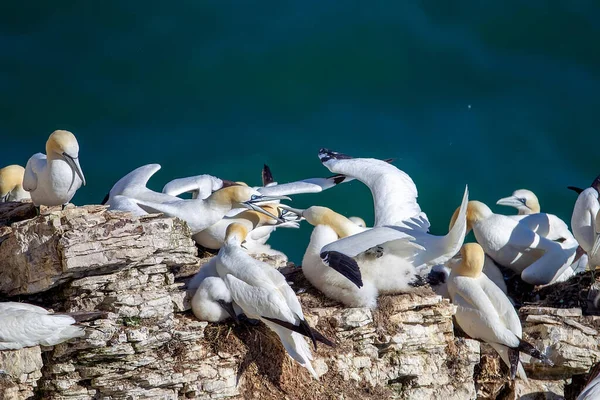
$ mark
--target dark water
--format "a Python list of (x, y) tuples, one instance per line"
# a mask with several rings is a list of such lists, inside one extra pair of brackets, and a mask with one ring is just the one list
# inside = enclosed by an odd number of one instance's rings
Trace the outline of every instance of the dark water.
[[(600, 171), (598, 159), (600, 99), (600, 3), (591, 0), (574, 2), (524, 1), (486, 2), (472, 1), (316, 2), (235, 2), (194, 0), (173, 2), (157, 1), (100, 2), (66, 1), (4, 2), (0, 7), (0, 164), (25, 163), (30, 155), (43, 149), (47, 137), (54, 129), (69, 129), (78, 136), (82, 166), (89, 184), (78, 192), (73, 201), (77, 204), (99, 203), (115, 181), (141, 164), (156, 162), (164, 167), (150, 182), (156, 190), (171, 178), (206, 173), (259, 185), (261, 165), (268, 162), (279, 182), (329, 174), (315, 155), (321, 146), (358, 156), (397, 157), (396, 165), (412, 176), (419, 190), (419, 204), (429, 215), (434, 233), (445, 233), (451, 213), (459, 204), (464, 185), (469, 184), (472, 198), (486, 202), (497, 212), (512, 212), (493, 203), (518, 188), (529, 188), (538, 194), (543, 209), (569, 220), (576, 194), (564, 189), (568, 185), (587, 186)], [(327, 205), (347, 215), (359, 215), (372, 222), (370, 191), (356, 181), (322, 194), (294, 197), (294, 206)], [(279, 229), (270, 242), (300, 262), (311, 228), (305, 227), (298, 231)]]

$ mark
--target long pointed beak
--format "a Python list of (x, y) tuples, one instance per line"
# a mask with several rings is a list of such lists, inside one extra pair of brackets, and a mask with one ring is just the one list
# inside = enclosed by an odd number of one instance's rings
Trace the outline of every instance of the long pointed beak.
[(515, 197), (514, 196), (510, 196), (510, 197), (503, 198), (498, 200), (496, 204), (499, 205), (509, 206), (517, 208), (524, 205), (523, 204), (523, 203)]
[(78, 157), (73, 157), (67, 154), (68, 153), (63, 153), (64, 158), (66, 161), (77, 174), (82, 181), (82, 182), (84, 186), (86, 185), (86, 181), (84, 176), (79, 162)]
[(303, 209), (299, 209), (290, 207), (286, 205), (281, 204), (280, 206), (279, 204), (279, 208), (297, 215), (296, 221), (300, 221), (304, 219), (303, 214), (305, 210)]
[(251, 199), (244, 203), (245, 204), (251, 204), (260, 205), (266, 203), (273, 202), (281, 200), (286, 200), (291, 201), (291, 198), (287, 196), (278, 196), (272, 195), (274, 196), (256, 196), (255, 198)]
[(250, 209), (258, 212), (268, 216), (273, 219), (279, 222), (280, 223), (285, 223), (286, 221), (280, 217), (277, 216), (266, 210), (255, 204), (248, 202), (243, 203), (243, 205)]

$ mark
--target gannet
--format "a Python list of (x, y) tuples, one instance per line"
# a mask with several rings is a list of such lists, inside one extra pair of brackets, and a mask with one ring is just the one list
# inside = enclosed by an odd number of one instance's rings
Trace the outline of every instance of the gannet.
[(360, 217), (352, 216), (347, 218), (349, 219), (349, 220), (358, 226), (364, 228), (366, 228), (366, 222)]
[(356, 179), (368, 186), (371, 191), (374, 200), (375, 218), (374, 227), (389, 225), (396, 226), (403, 226), (404, 221), (413, 218), (420, 219), (424, 230), (428, 230), (429, 224), (426, 214), (422, 212), (417, 202), (418, 191), (409, 175), (383, 160), (364, 158), (353, 158), (347, 155), (322, 148), (318, 154), (321, 161), (331, 172)]
[[(496, 204), (514, 207), (518, 209), (518, 215), (508, 216), (527, 226), (539, 235), (551, 240), (561, 243), (563, 248), (577, 247), (577, 241), (569, 229), (566, 223), (555, 215), (541, 212), (539, 201), (537, 197), (533, 192), (526, 189), (520, 189), (513, 192), (512, 196), (500, 199)], [(576, 263), (568, 268), (557, 278), (552, 283), (565, 281), (572, 276), (579, 267), (579, 263)]]
[(576, 400), (596, 400), (600, 398), (600, 367), (597, 363), (596, 366), (591, 369), (586, 385), (582, 391), (579, 395)]
[(224, 282), (218, 274), (216, 268), (217, 262), (217, 258), (213, 257), (210, 261), (201, 267), (199, 271), (190, 281), (187, 288), (188, 294), (192, 297), (191, 304), (192, 311), (197, 318), (202, 321), (215, 322), (219, 322), (231, 317), (237, 320), (237, 315), (241, 312), (237, 306), (234, 306), (230, 293)]
[(285, 277), (277, 270), (268, 265), (253, 258), (244, 251), (241, 246), (248, 233), (246, 227), (240, 224), (234, 223), (227, 228), (226, 241), (217, 256), (217, 271), (229, 290), (233, 301), (241, 308), (247, 317), (261, 320), (278, 335), (289, 355), (308, 370), (314, 377), (319, 378), (311, 364), (313, 358), (308, 343), (301, 335), (309, 336), (316, 348), (316, 339), (326, 343), (330, 342), (309, 326), (304, 317), (301, 306), (294, 292), (287, 283)]
[(274, 215), (279, 216), (279, 220), (274, 219), (262, 213), (252, 210), (246, 210), (232, 217), (225, 217), (213, 225), (194, 235), (193, 238), (198, 244), (205, 248), (212, 249), (220, 249), (224, 242), (227, 228), (231, 223), (241, 223), (248, 229), (249, 233), (244, 244), (244, 246), (250, 254), (258, 254), (263, 253), (271, 255), (277, 254), (287, 258), (284, 254), (270, 248), (266, 243), (270, 235), (276, 227), (299, 227), (298, 223), (295, 216), (289, 219), (286, 216), (287, 212), (278, 208), (278, 204), (265, 204), (260, 207)]
[(518, 210), (518, 215), (527, 215), (541, 212), (540, 211), (540, 205), (537, 197), (532, 191), (525, 189), (520, 189), (513, 192), (512, 196), (504, 198), (498, 200), (496, 204), (499, 205), (503, 205), (513, 207)]
[(13, 202), (29, 199), (31, 194), (23, 189), (23, 180), (25, 169), (19, 165), (10, 165), (0, 169), (0, 202)]
[[(410, 290), (414, 286), (421, 284), (421, 270), (447, 261), (457, 253), (464, 240), (466, 229), (466, 213), (468, 198), (468, 190), (466, 187), (461, 206), (462, 213), (458, 218), (463, 222), (454, 225), (446, 236), (434, 236), (422, 230), (421, 225), (402, 227), (385, 226), (368, 229), (362, 228), (340, 215), (322, 207), (312, 207), (306, 210), (294, 210), (316, 226), (303, 260), (303, 272), (312, 284), (327, 295), (352, 306), (376, 306), (377, 292), (388, 293), (397, 293)], [(342, 273), (343, 277), (334, 272)], [(293, 211), (289, 207), (281, 206)]]
[(168, 194), (174, 196), (178, 196), (184, 193), (192, 193), (192, 199), (204, 199), (206, 198), (215, 191), (220, 189), (225, 186), (231, 186), (235, 182), (228, 181), (206, 174), (189, 177), (174, 179), (166, 184), (163, 188), (162, 193)]
[[(520, 274), (524, 281), (534, 285), (545, 285), (559, 277), (570, 264), (574, 257), (576, 249), (576, 244), (570, 242), (560, 243), (549, 239), (538, 234), (525, 223), (503, 215), (493, 213), (485, 204), (478, 201), (469, 201), (467, 212), (467, 233), (472, 229), (478, 242), (484, 250), (495, 262)], [(533, 214), (527, 217), (543, 218), (545, 214)]]
[(552, 361), (530, 344), (522, 340), (522, 328), (518, 315), (507, 297), (482, 271), (484, 260), (484, 251), (478, 243), (466, 243), (461, 250), (462, 261), (457, 265), (453, 265), (448, 282), (448, 288), (452, 302), (458, 307), (455, 316), (457, 322), (461, 329), (471, 337), (489, 343), (500, 355), (503, 360), (510, 368), (511, 380), (518, 374), (521, 379), (528, 380), (519, 358), (519, 352), (524, 352), (552, 366)]
[[(52, 346), (75, 337), (82, 337), (85, 333), (84, 326), (76, 325), (77, 321), (72, 314), (52, 314), (43, 308), (29, 304), (14, 302), (1, 302), (0, 307), (0, 350), (12, 350), (39, 345)], [(95, 315), (100, 313), (92, 312), (78, 314)]]
[(63, 130), (56, 130), (49, 137), (46, 143), (46, 155), (39, 153), (35, 154), (28, 160), (23, 179), (23, 188), (30, 193), (34, 205), (56, 206), (68, 203), (80, 187), (86, 183), (79, 161), (79, 146), (75, 137), (71, 132)]
[(591, 186), (584, 190), (574, 187), (568, 187), (579, 194), (574, 206), (571, 221), (571, 226), (575, 237), (581, 247), (588, 254), (588, 265), (593, 271), (600, 263), (600, 252), (594, 250), (594, 246), (600, 236), (600, 225), (598, 219), (598, 212), (600, 209), (600, 202), (599, 198), (600, 188), (600, 175), (594, 181)]

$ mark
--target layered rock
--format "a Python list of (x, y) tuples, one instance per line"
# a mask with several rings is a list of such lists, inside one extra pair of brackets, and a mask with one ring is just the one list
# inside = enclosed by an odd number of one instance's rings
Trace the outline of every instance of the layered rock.
[[(109, 213), (102, 205), (44, 211), (42, 215), (31, 219), (31, 204), (10, 207), (10, 214), (0, 204), (0, 223), (9, 224), (0, 227), (0, 293), (11, 301), (23, 300), (59, 311), (105, 310), (107, 317), (90, 322), (86, 336), (46, 349), (33, 348), (0, 353), (0, 369), (5, 369), (0, 386), (5, 398), (28, 398), (34, 393), (43, 399), (177, 399), (181, 398), (334, 399), (472, 399), (487, 392), (509, 396), (545, 391), (559, 395), (572, 375), (583, 374), (600, 358), (594, 334), (598, 317), (583, 317), (575, 311), (548, 311), (533, 307), (522, 309), (526, 339), (548, 353), (558, 366), (548, 369), (534, 362), (526, 363), (531, 385), (525, 388), (520, 382), (508, 386), (505, 373), (494, 353), (485, 353), (484, 359), (497, 366), (482, 372), (479, 364), (477, 392), (473, 370), (480, 362), (480, 342), (455, 336), (452, 318), (456, 308), (427, 289), (412, 294), (380, 297), (378, 309), (345, 308), (327, 299), (308, 286), (297, 268), (284, 268), (295, 289), (306, 289), (299, 297), (308, 321), (337, 345), (331, 349), (320, 344), (312, 364), (321, 378), (317, 381), (287, 355), (277, 337), (263, 325), (225, 323), (213, 324), (197, 321), (188, 310), (184, 277), (193, 274), (207, 259), (200, 259), (185, 222), (157, 215), (135, 217), (125, 213)], [(269, 263), (282, 265), (280, 258), (268, 258)]]

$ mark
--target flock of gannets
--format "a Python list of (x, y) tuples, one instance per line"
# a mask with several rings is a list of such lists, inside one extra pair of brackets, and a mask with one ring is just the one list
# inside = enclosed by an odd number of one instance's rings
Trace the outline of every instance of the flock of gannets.
[[(317, 377), (311, 363), (313, 358), (307, 337), (312, 342), (333, 343), (307, 324), (298, 297), (278, 270), (249, 255), (274, 251), (265, 243), (277, 227), (297, 227), (303, 219), (314, 226), (302, 263), (304, 274), (310, 283), (327, 296), (351, 307), (376, 307), (379, 294), (409, 292), (427, 283), (457, 305), (456, 322), (468, 335), (491, 344), (509, 367), (511, 375), (526, 379), (518, 353), (524, 352), (551, 365), (547, 357), (522, 339), (522, 329), (499, 266), (513, 271), (529, 284), (544, 285), (556, 282), (576, 272), (581, 265), (595, 270), (600, 245), (599, 182), (584, 190), (579, 189), (571, 223), (574, 235), (564, 222), (554, 215), (541, 212), (538, 198), (528, 190), (516, 190), (512, 196), (498, 200), (497, 204), (515, 207), (519, 215), (494, 214), (484, 203), (469, 200), (466, 188), (460, 205), (450, 220), (449, 231), (444, 237), (429, 234), (429, 220), (417, 202), (418, 191), (411, 177), (385, 160), (356, 158), (322, 148), (318, 155), (323, 165), (336, 175), (328, 178), (317, 178), (282, 184), (275, 183), (268, 167), (264, 168), (262, 187), (253, 187), (207, 175), (201, 175), (171, 180), (160, 193), (147, 188), (147, 182), (161, 167), (157, 164), (142, 165), (116, 182), (103, 201), (111, 212), (127, 212), (137, 215), (160, 212), (187, 221), (196, 243), (210, 249), (219, 249), (217, 256), (204, 265), (188, 284), (193, 313), (200, 319), (212, 322), (245, 318), (261, 320), (278, 335), (289, 355)], [(37, 154), (31, 157), (25, 169), (10, 165), (0, 171), (0, 201), (17, 201), (31, 197), (35, 205), (57, 206), (66, 204), (85, 181), (78, 159), (79, 148), (74, 135), (66, 131), (55, 131), (46, 142), (47, 155)], [(299, 193), (316, 193), (355, 179), (363, 183), (372, 191), (376, 222), (369, 228), (359, 216), (348, 218), (326, 207), (314, 206), (301, 210), (280, 203)], [(32, 315), (28, 332), (12, 323), (0, 324), (0, 341), (5, 347), (55, 343), (81, 334), (81, 328), (67, 330), (56, 338), (45, 332), (58, 321), (71, 327), (74, 322), (63, 315), (51, 316), (42, 311)], [(6, 303), (0, 310), (0, 320), (9, 321), (19, 303)], [(472, 229), (478, 244), (463, 244), (466, 234)], [(579, 245), (586, 254), (573, 264)], [(177, 197), (184, 193), (191, 193), (191, 198)]]

